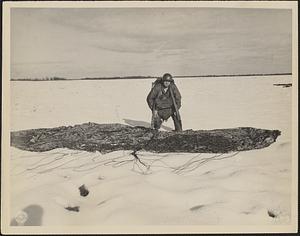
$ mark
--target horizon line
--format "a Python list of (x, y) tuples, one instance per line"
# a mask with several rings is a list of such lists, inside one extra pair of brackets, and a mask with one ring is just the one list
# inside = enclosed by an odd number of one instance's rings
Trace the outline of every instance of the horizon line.
[[(120, 76), (100, 77), (84, 77), (76, 79), (69, 79), (62, 77), (55, 76), (51, 77), (45, 76), (47, 77), (39, 78), (20, 78), (14, 79), (16, 78), (11, 78), (11, 81), (55, 81), (62, 80), (66, 81), (83, 80), (107, 80), (128, 79), (146, 79), (159, 78), (163, 76), (141, 76), (133, 75), (131, 76)], [(290, 72), (286, 72), (282, 73), (263, 73), (243, 74), (221, 74), (217, 75), (213, 74), (203, 75), (174, 75), (173, 78), (186, 78), (205, 77), (235, 77), (242, 76), (240, 77), (247, 76), (262, 76), (283, 75), (292, 75), (292, 73)]]

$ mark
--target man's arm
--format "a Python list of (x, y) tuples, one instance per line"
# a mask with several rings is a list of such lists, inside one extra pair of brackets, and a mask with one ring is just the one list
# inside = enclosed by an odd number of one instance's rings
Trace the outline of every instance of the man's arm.
[(152, 110), (156, 96), (157, 96), (157, 86), (154, 86), (151, 90), (147, 97), (147, 102), (150, 109)]

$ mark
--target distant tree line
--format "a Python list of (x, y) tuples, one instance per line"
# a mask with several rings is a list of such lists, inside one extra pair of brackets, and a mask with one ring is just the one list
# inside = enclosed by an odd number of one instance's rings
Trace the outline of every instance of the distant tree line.
[[(105, 77), (87, 77), (76, 79), (68, 79), (60, 77), (54, 76), (54, 77), (34, 78), (26, 78), (18, 79), (12, 78), (11, 81), (47, 81), (68, 80), (109, 80), (128, 79), (151, 79), (160, 77), (158, 76), (125, 76)], [(288, 72), (286, 73), (274, 73), (246, 74), (233, 74), (205, 75), (178, 75), (172, 76), (175, 78), (183, 78), (204, 77), (228, 77), (249, 76), (263, 76), (284, 75), (289, 75), (293, 74)]]
[(87, 77), (79, 79), (81, 80), (106, 80), (121, 79), (142, 79), (155, 78), (157, 77), (151, 76), (124, 76), (120, 77), (122, 76), (118, 76), (116, 77)]
[(37, 78), (28, 78), (16, 79), (12, 78), (11, 81), (51, 81), (64, 80), (68, 80), (65, 78), (59, 77), (53, 76), (55, 77), (51, 77)]
[(179, 76), (174, 76), (172, 77), (179, 78), (183, 78), (200, 77), (231, 77), (248, 76), (266, 76), (283, 75), (292, 75), (292, 73), (288, 72), (284, 73), (265, 73), (243, 74), (230, 74), (208, 75), (197, 75), (185, 76), (187, 75)]
[[(229, 77), (248, 76), (265, 76), (284, 75), (292, 75), (292, 73), (288, 72), (286, 73), (268, 73), (250, 74), (222, 74), (216, 75), (218, 74), (206, 75), (178, 75), (172, 76), (175, 78), (184, 78), (203, 77)], [(78, 79), (80, 80), (105, 80), (124, 79), (148, 79), (157, 78), (160, 76), (127, 76), (119, 77), (121, 76), (117, 77), (88, 77)]]

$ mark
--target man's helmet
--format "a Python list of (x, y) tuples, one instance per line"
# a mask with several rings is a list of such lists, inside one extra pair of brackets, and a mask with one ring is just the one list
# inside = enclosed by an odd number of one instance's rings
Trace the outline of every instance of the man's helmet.
[(167, 73), (165, 73), (162, 78), (162, 81), (168, 81), (173, 82), (174, 81), (171, 74)]

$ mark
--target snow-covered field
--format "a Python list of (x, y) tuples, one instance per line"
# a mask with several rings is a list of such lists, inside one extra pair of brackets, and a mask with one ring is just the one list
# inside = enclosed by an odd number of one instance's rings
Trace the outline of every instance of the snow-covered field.
[[(44, 226), (75, 225), (286, 225), (291, 224), (291, 136), (292, 88), (273, 87), (273, 83), (291, 83), (291, 76), (269, 76), (265, 77), (203, 78), (175, 79), (183, 97), (181, 113), (184, 129), (209, 129), (243, 127), (250, 127), (281, 130), (281, 134), (275, 143), (265, 149), (236, 153), (214, 155), (210, 154), (158, 154), (139, 152), (139, 157), (146, 163), (151, 165), (149, 171), (134, 161), (128, 150), (104, 154), (62, 149), (58, 149), (42, 153), (27, 152), (11, 147), (11, 184), (11, 219), (22, 210), (27, 212), (29, 218), (27, 224), (40, 224)], [(149, 126), (151, 113), (146, 104), (146, 97), (151, 87), (152, 80), (110, 81), (11, 82), (11, 131), (17, 130), (79, 124), (87, 122), (106, 123), (117, 123)], [(90, 193), (85, 197), (80, 196), (78, 188), (84, 184)], [(165, 130), (173, 129), (172, 119), (163, 124)], [(79, 206), (79, 212), (65, 210), (69, 207)]]

